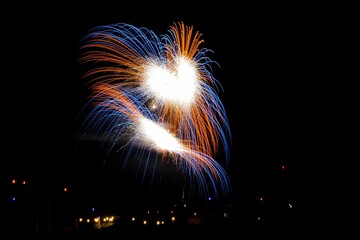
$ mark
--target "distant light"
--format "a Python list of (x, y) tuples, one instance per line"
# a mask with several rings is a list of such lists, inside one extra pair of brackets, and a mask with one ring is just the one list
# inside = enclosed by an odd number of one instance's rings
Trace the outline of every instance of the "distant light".
[(160, 225), (160, 221), (156, 221), (156, 225)]
[(87, 219), (86, 222), (89, 223), (90, 221), (90, 219)]
[(174, 222), (175, 221), (175, 217), (171, 217), (171, 221)]
[(195, 212), (192, 214), (195, 216), (198, 214)]
[(81, 218), (79, 218), (79, 222), (82, 222), (84, 220)]
[(26, 185), (26, 181), (25, 180), (21, 183), (24, 185)]
[(95, 208), (90, 209), (93, 211), (95, 211)]
[(143, 224), (146, 225), (147, 223), (146, 219), (145, 221), (144, 219)]
[(13, 178), (12, 183), (15, 184), (16, 182), (15, 178), (14, 180)]
[(285, 166), (283, 164), (281, 167), (282, 170), (285, 170)]
[(258, 217), (257, 220), (260, 221), (261, 219), (261, 217)]
[(259, 200), (262, 201), (263, 201), (263, 197), (260, 197)]
[(134, 221), (135, 221), (135, 217), (132, 217), (131, 220)]
[(288, 205), (290, 209), (291, 207), (292, 209), (293, 205), (289, 203)]
[(16, 198), (14, 197), (13, 196), (12, 201), (16, 201)]
[(208, 197), (208, 200), (211, 201), (213, 199), (210, 197)]
[(64, 192), (68, 192), (66, 191), (68, 190), (65, 186), (64, 191)]

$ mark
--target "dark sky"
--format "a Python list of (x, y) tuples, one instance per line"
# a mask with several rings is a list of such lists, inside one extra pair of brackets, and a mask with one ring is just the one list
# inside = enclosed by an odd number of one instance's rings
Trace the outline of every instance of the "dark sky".
[[(123, 22), (150, 29), (159, 34), (165, 33), (173, 22), (183, 21), (203, 34), (203, 46), (215, 51), (210, 57), (222, 66), (214, 69), (214, 77), (220, 81), (224, 89), (220, 96), (227, 111), (232, 135), (231, 156), (229, 172), (234, 194), (254, 194), (258, 191), (270, 191), (277, 180), (277, 170), (282, 164), (286, 165), (293, 180), (296, 196), (296, 184), (300, 178), (300, 163), (303, 162), (308, 148), (308, 128), (313, 109), (309, 109), (311, 90), (311, 69), (315, 68), (311, 51), (316, 47), (317, 23), (312, 22), (312, 12), (293, 6), (279, 8), (278, 6), (221, 6), (185, 7), (182, 9), (149, 11), (146, 7), (140, 12), (139, 6), (121, 5), (104, 5), (98, 4), (87, 6), (43, 6), (33, 11), (14, 9), (2, 31), (3, 80), (3, 125), (4, 129), (3, 158), (1, 173), (5, 175), (19, 175), (34, 176), (56, 182), (59, 179), (91, 179), (92, 175), (101, 174), (101, 154), (92, 148), (88, 150), (81, 144), (78, 133), (79, 121), (76, 117), (86, 100), (86, 91), (80, 79), (79, 67), (76, 61), (80, 40), (90, 30), (96, 26)], [(115, 174), (113, 169), (108, 173)]]

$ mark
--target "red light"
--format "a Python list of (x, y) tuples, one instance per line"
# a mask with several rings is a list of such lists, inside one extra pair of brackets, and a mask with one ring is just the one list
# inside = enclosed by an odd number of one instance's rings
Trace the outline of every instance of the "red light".
[(285, 170), (285, 166), (283, 164), (281, 167), (282, 170)]
[(16, 182), (15, 178), (14, 180), (13, 178), (12, 183), (15, 184)]
[(263, 201), (263, 198), (261, 196), (259, 200), (262, 201)]
[(25, 185), (26, 183), (26, 181), (23, 181), (22, 184)]

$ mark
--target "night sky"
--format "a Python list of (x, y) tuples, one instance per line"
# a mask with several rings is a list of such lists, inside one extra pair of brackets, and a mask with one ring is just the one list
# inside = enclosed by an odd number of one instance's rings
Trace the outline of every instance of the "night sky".
[(222, 84), (224, 91), (219, 94), (228, 115), (232, 136), (230, 164), (227, 169), (231, 183), (231, 196), (234, 202), (245, 206), (253, 206), (260, 195), (291, 202), (300, 207), (302, 173), (300, 169), (308, 153), (309, 143), (308, 127), (313, 109), (309, 109), (311, 91), (311, 69), (315, 69), (312, 52), (317, 29), (315, 22), (310, 21), (312, 13), (293, 6), (286, 9), (275, 6), (217, 6), (193, 8), (189, 6), (177, 11), (158, 9), (154, 11), (144, 8), (144, 14), (137, 9), (141, 6), (121, 5), (104, 5), (100, 3), (89, 6), (44, 6), (43, 10), (26, 11), (26, 8), (13, 10), (2, 29), (2, 58), (5, 62), (2, 75), (3, 103), (3, 155), (0, 173), (5, 177), (24, 176), (38, 182), (45, 188), (64, 184), (80, 189), (89, 197), (104, 193), (113, 196), (114, 202), (119, 201), (119, 192), (121, 201), (143, 204), (147, 200), (167, 203), (167, 198), (177, 194), (182, 178), (170, 165), (161, 167), (161, 177), (166, 180), (159, 183), (160, 174), (155, 180), (153, 187), (147, 183), (141, 187), (141, 180), (131, 169), (123, 176), (119, 176), (120, 163), (113, 157), (104, 163), (103, 152), (96, 145), (82, 141), (79, 131), (81, 120), (78, 116), (87, 99), (87, 90), (81, 79), (81, 72), (77, 60), (80, 41), (93, 27), (123, 22), (150, 29), (159, 35), (165, 33), (174, 22), (181, 21), (203, 34), (203, 46), (214, 51), (209, 57), (219, 63), (220, 67), (214, 66), (213, 76)]

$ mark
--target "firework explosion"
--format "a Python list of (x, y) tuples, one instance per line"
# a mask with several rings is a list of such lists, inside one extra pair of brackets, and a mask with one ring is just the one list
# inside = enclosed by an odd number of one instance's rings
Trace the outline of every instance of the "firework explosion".
[(223, 168), (214, 158), (219, 152), (219, 147), (223, 147), (227, 164), (229, 160), (229, 141), (231, 137), (229, 126), (224, 107), (217, 94), (221, 86), (211, 73), (211, 65), (216, 63), (205, 55), (211, 50), (199, 47), (203, 41), (199, 32), (193, 32), (193, 27), (186, 26), (182, 21), (170, 27), (168, 33), (158, 37), (154, 32), (144, 28), (138, 28), (131, 25), (122, 23), (94, 28), (83, 40), (84, 44), (80, 49), (80, 63), (92, 66), (83, 74), (91, 91), (89, 103), (93, 108), (86, 120), (86, 129), (94, 134), (103, 136), (104, 142), (110, 142), (110, 149), (114, 148), (121, 139), (127, 138), (126, 145), (129, 151), (137, 147), (137, 153), (148, 162), (151, 158), (145, 152), (154, 152), (163, 159), (171, 159), (177, 167), (195, 178), (201, 192), (205, 193), (209, 192), (209, 185), (217, 197), (219, 188), (226, 195), (229, 191), (229, 179)]

